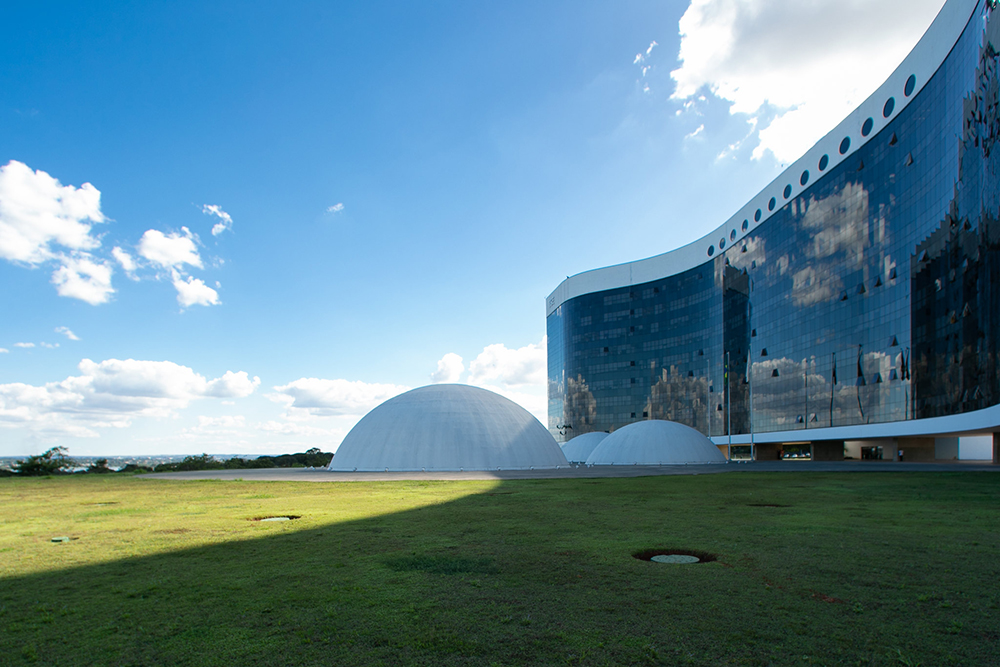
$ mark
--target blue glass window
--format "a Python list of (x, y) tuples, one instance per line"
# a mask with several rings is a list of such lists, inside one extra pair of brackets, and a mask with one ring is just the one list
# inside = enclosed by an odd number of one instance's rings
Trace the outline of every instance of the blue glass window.
[(761, 209), (757, 209), (754, 215), (754, 218), (756, 222), (760, 221), (762, 216), (762, 212)]
[(867, 137), (871, 132), (873, 128), (873, 123), (874, 125), (873, 119), (869, 117), (863, 124), (861, 131), (863, 137)]
[(769, 200), (768, 205), (768, 209), (769, 211), (773, 211), (776, 205), (776, 199), (773, 197)]
[(849, 151), (851, 142), (849, 137), (845, 137), (840, 144), (839, 151), (841, 155), (845, 154)]
[(911, 74), (907, 80), (905, 84), (904, 91), (905, 96), (909, 97), (913, 92), (915, 88), (916, 80), (916, 76)]
[(810, 174), (808, 170), (804, 170), (800, 177), (800, 185), (804, 186), (808, 183)]
[(783, 192), (783, 198), (787, 200), (790, 196), (792, 191), (792, 186), (789, 184), (787, 184), (784, 189)]
[(821, 172), (825, 170), (829, 163), (829, 156), (825, 154), (819, 159), (818, 167)]

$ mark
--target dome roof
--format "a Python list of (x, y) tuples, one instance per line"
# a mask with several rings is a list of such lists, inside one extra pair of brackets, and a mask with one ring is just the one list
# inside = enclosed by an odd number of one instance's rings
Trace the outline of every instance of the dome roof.
[(328, 467), (333, 471), (442, 471), (550, 468), (569, 465), (554, 438), (536, 418), (517, 404), (491, 391), (466, 385), (442, 384), (417, 388), (385, 401), (370, 412), (347, 434)]
[(577, 462), (585, 462), (594, 449), (609, 435), (604, 432), (590, 432), (575, 437), (561, 445), (563, 453), (568, 461)]
[(727, 463), (725, 456), (709, 439), (694, 429), (678, 423), (664, 420), (646, 420), (633, 423), (613, 432), (596, 447), (585, 463), (591, 465), (667, 465)]

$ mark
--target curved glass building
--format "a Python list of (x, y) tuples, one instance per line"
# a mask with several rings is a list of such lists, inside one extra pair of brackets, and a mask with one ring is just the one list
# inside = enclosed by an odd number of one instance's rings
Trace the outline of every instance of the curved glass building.
[(700, 430), (735, 458), (872, 458), (926, 460), (958, 458), (961, 450), (994, 453), (993, 432), (1000, 431), (1000, 117), (1000, 20), (993, 0), (948, 0), (920, 42), (891, 76), (868, 100), (713, 233), (689, 245), (648, 259), (586, 272), (566, 279), (547, 299), (549, 427), (560, 442), (589, 431), (611, 431), (641, 419), (669, 419)]

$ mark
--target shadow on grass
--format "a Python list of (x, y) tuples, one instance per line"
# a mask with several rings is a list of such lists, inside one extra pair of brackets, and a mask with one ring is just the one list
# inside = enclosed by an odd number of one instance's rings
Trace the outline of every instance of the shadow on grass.
[[(995, 664), (998, 660), (996, 567), (998, 493), (990, 475), (812, 475), (806, 478), (786, 474), (593, 480), (510, 481), (449, 503), (317, 528), (297, 529), (296, 522), (274, 523), (271, 536), (0, 580), (0, 661), (5, 664), (184, 665), (293, 665), (692, 664), (705, 665), (838, 664)], [(631, 555), (664, 544), (718, 554), (719, 562), (692, 567), (642, 562)], [(779, 512), (747, 505), (760, 498), (792, 506)], [(366, 485), (393, 494), (392, 484)]]

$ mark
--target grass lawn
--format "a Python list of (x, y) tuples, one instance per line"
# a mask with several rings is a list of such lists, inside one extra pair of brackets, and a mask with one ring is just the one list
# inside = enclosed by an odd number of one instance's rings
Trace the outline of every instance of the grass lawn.
[[(1000, 476), (989, 473), (835, 473), (783, 472), (637, 478), (460, 482), (304, 483), (226, 481), (168, 481), (106, 475), (0, 480), (0, 665), (407, 665), (998, 665), (1000, 659)], [(632, 553), (663, 547), (716, 553), (717, 562), (692, 565), (657, 564), (632, 558)], [(257, 522), (249, 519), (271, 515), (300, 515), (294, 522)]]

